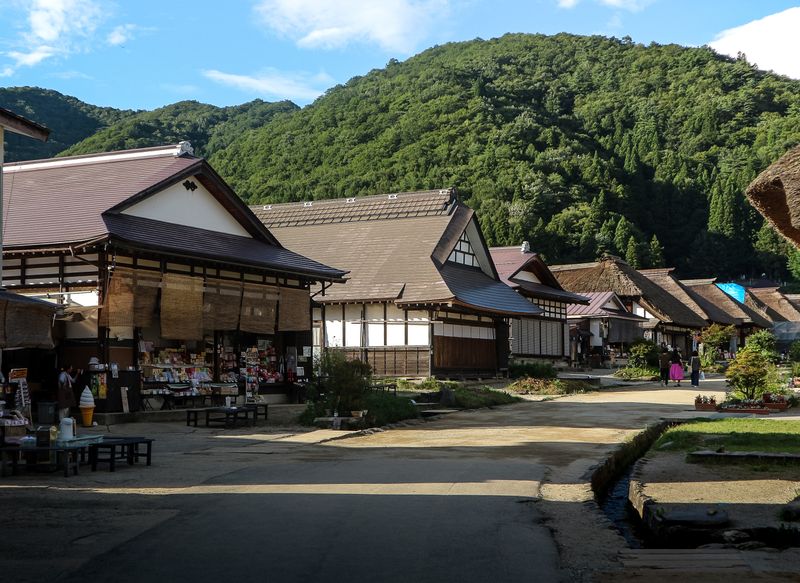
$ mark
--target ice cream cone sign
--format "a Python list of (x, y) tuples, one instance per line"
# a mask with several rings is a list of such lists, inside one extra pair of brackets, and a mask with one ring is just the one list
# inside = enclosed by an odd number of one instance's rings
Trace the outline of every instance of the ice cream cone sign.
[(85, 387), (80, 396), (79, 407), (81, 411), (83, 427), (92, 427), (93, 413), (95, 406), (94, 398), (92, 393), (88, 386)]

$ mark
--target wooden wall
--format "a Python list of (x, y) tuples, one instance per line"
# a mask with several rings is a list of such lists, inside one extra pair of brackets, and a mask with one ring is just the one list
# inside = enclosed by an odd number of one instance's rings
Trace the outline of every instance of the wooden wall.
[(498, 370), (496, 340), (434, 336), (433, 351), (433, 368), (438, 370), (443, 369), (463, 370), (467, 371), (472, 370), (489, 371), (493, 372)]
[(418, 348), (412, 347), (373, 347), (371, 348), (352, 348), (342, 349), (348, 359), (367, 361), (372, 367), (373, 375), (378, 376), (423, 377), (431, 376), (430, 357), (429, 348), (425, 347)]

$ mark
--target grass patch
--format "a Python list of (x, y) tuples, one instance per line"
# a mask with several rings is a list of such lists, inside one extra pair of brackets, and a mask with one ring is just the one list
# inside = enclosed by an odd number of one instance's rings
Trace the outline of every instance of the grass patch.
[(520, 402), (520, 398), (502, 391), (493, 390), (487, 387), (467, 387), (459, 386), (454, 389), (455, 403), (455, 407), (471, 409)]
[(625, 380), (632, 380), (644, 378), (651, 380), (657, 380), (659, 377), (659, 373), (658, 369), (651, 367), (627, 367), (617, 370), (614, 374), (615, 377)]
[(702, 449), (717, 449), (722, 448), (726, 451), (738, 451), (742, 452), (755, 451), (778, 453), (800, 453), (800, 422), (792, 421), (775, 421), (763, 419), (723, 419), (719, 420), (701, 420), (688, 422), (672, 428), (665, 432), (654, 445), (654, 449), (668, 451), (694, 451)]
[(419, 412), (412, 402), (411, 399), (394, 395), (389, 393), (373, 393), (366, 396), (363, 404), (368, 411), (366, 418), (367, 425), (372, 427), (385, 425), (390, 423), (394, 423), (406, 419), (415, 418), (419, 416)]
[(552, 395), (560, 395), (591, 392), (596, 389), (592, 385), (582, 380), (568, 379), (552, 379), (530, 378), (522, 378), (507, 386), (505, 390), (510, 393), (519, 394)]

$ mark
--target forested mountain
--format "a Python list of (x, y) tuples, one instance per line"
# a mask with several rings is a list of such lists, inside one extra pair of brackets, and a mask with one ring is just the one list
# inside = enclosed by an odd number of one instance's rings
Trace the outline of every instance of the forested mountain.
[(277, 114), (296, 111), (299, 107), (288, 101), (272, 103), (256, 100), (242, 105), (222, 108), (193, 101), (183, 101), (151, 111), (138, 113), (108, 127), (64, 151), (61, 155), (71, 155), (172, 144), (188, 139), (194, 147), (196, 155), (207, 156), (217, 150), (226, 148), (237, 136), (251, 129), (265, 125)]
[(735, 276), (742, 273), (783, 275), (786, 263), (784, 245), (745, 202), (742, 190), (757, 173), (800, 139), (800, 82), (758, 71), (745, 61), (719, 56), (710, 49), (636, 44), (627, 39), (513, 34), (489, 41), (478, 40), (436, 47), (334, 88), (305, 109), (240, 137), (228, 148), (211, 155), (211, 162), (241, 195), (254, 202), (282, 201), (454, 186), (478, 213), (491, 244), (518, 244), (526, 238), (552, 262), (591, 260), (604, 252), (612, 252), (644, 266), (665, 262), (679, 267), (681, 274)]
[(15, 87), (11, 88), (0, 88), (0, 106), (48, 127), (51, 131), (48, 141), (43, 143), (9, 132), (5, 134), (6, 144), (5, 161), (13, 161), (46, 158), (52, 157), (76, 143), (94, 134), (102, 128), (135, 114), (134, 111), (100, 107), (87, 104), (73, 97), (63, 95), (55, 91), (31, 87)]
[(744, 59), (721, 57), (708, 48), (634, 44), (630, 39), (514, 34), (487, 41), (479, 40), (437, 46), (401, 63), (396, 61), (332, 89), (306, 108), (253, 101), (237, 114), (190, 101), (133, 116), (128, 114), (69, 152), (74, 153), (132, 147), (189, 139), (247, 202), (291, 201), (454, 186), (479, 214), (490, 244), (517, 244), (526, 239), (552, 263), (591, 260), (603, 253), (615, 253), (640, 266), (676, 265), (681, 276), (765, 275), (786, 278), (788, 254), (800, 275), (800, 260), (746, 203), (742, 191), (755, 175), (800, 140), (800, 82), (758, 70)]

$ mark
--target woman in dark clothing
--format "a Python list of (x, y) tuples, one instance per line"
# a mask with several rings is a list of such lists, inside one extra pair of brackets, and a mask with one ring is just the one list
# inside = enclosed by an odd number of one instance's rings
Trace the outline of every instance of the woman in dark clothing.
[(669, 373), (670, 379), (676, 382), (675, 386), (680, 387), (680, 384), (683, 379), (683, 365), (679, 350), (674, 349), (670, 358), (671, 363)]
[(700, 359), (697, 351), (693, 351), (689, 362), (691, 374), (691, 386), (699, 386), (699, 381), (701, 365)]
[(671, 358), (669, 353), (667, 349), (663, 347), (663, 349), (659, 356), (660, 380), (661, 384), (666, 387), (669, 383), (669, 377)]

